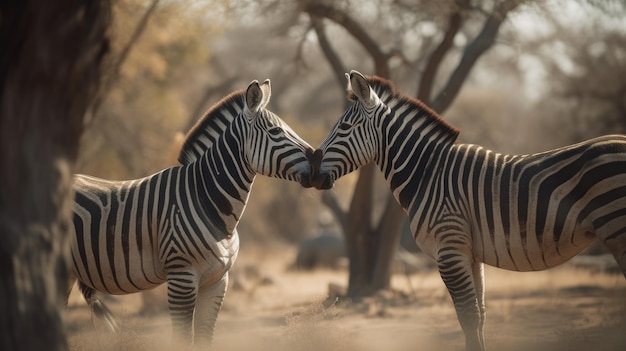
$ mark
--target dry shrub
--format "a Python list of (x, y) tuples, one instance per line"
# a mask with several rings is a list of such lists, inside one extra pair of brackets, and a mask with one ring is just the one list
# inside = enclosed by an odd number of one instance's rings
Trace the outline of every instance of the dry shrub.
[(333, 323), (339, 316), (335, 306), (325, 307), (322, 300), (303, 309), (292, 313), (286, 317), (285, 336), (285, 344), (282, 345), (284, 350), (316, 351), (320, 350), (335, 351), (359, 350), (360, 348), (350, 338), (346, 332), (334, 327)]

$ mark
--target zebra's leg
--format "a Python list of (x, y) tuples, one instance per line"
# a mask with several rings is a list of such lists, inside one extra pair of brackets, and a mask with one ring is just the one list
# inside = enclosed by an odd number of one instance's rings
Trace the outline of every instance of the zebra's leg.
[(602, 236), (598, 235), (604, 244), (609, 250), (617, 262), (625, 278), (626, 278), (626, 228), (623, 228), (616, 234), (606, 236)]
[(193, 339), (192, 336), (192, 326), (193, 316), (197, 298), (197, 280), (194, 274), (190, 272), (170, 272), (167, 277), (167, 285), (168, 303), (172, 325), (174, 336), (184, 341), (191, 343)]
[(482, 332), (481, 310), (477, 290), (477, 285), (474, 279), (474, 272), (479, 270), (474, 268), (474, 261), (472, 257), (464, 253), (454, 250), (448, 250), (444, 249), (440, 250), (439, 256), (437, 261), (440, 274), (448, 290), (453, 301), (457, 316), (466, 338), (466, 351), (485, 351)]
[(484, 335), (484, 325), (486, 317), (485, 304), (484, 298), (485, 292), (484, 263), (474, 260), (472, 264), (472, 272), (474, 281), (478, 307), (479, 311), (478, 337), (481, 345), (485, 348)]
[[(598, 219), (592, 222), (594, 225), (594, 233), (596, 236), (611, 253), (618, 264), (624, 276), (626, 277), (626, 215), (623, 215), (623, 210), (613, 212), (616, 214), (620, 213), (620, 216), (616, 216), (606, 215), (602, 220)], [(620, 206), (620, 208), (626, 208), (626, 198)], [(610, 220), (605, 219), (610, 217)]]
[(108, 327), (114, 332), (119, 332), (121, 328), (117, 318), (103, 302), (99, 299), (95, 290), (91, 288), (79, 281), (78, 284), (81, 292), (84, 298), (91, 310), (94, 316), (100, 319), (104, 320)]
[(198, 300), (194, 317), (194, 344), (206, 346), (210, 346), (213, 337), (217, 318), (221, 308), (226, 293), (228, 282), (228, 271), (220, 280), (212, 285), (204, 286), (199, 289)]

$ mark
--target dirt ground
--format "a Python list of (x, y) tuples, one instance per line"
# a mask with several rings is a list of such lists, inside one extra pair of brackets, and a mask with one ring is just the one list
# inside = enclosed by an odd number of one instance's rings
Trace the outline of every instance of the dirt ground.
[[(343, 351), (364, 350), (463, 350), (464, 339), (449, 296), (437, 272), (431, 268), (411, 275), (396, 274), (392, 280), (393, 291), (359, 301), (335, 302), (327, 297), (330, 291), (340, 290), (347, 283), (347, 272), (343, 270), (294, 271), (288, 268), (296, 256), (295, 248), (283, 246), (268, 250), (242, 249), (231, 275), (231, 285), (218, 320), (213, 350), (332, 350)], [(567, 264), (552, 270), (528, 273), (509, 272), (488, 267), (486, 271), (486, 294), (487, 320), (485, 326), (486, 345), (489, 350), (586, 350), (602, 351), (626, 350), (626, 281), (621, 274), (596, 273)], [(173, 343), (163, 287), (147, 293), (116, 297), (106, 302), (122, 321), (122, 331), (118, 334), (110, 333), (100, 321), (94, 322), (82, 298), (74, 290), (67, 313), (71, 350), (185, 350), (186, 346)], [(144, 300), (150, 311), (144, 310)]]

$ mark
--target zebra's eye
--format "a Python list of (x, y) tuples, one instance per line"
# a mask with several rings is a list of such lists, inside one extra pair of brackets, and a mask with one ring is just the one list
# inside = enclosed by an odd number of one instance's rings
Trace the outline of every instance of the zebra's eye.
[(351, 124), (345, 122), (341, 123), (338, 127), (340, 130), (344, 130), (344, 131), (349, 129), (353, 126)]
[(276, 127), (269, 129), (268, 132), (270, 135), (274, 135), (275, 136), (280, 134), (281, 132), (281, 128), (279, 127)]

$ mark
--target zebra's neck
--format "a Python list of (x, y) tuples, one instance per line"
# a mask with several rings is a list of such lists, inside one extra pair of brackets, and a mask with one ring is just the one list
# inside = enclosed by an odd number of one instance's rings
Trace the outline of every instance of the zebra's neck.
[(381, 141), (376, 161), (396, 199), (407, 212), (410, 204), (416, 197), (416, 190), (419, 199), (419, 194), (423, 194), (437, 176), (444, 158), (450, 148), (454, 144), (459, 132), (446, 123), (428, 109), (423, 109), (418, 106), (409, 106), (401, 102), (394, 106), (394, 100), (386, 103), (390, 108), (388, 113), (381, 117), (380, 126), (381, 135), (379, 137)]
[(189, 165), (193, 177), (197, 185), (198, 204), (214, 228), (226, 236), (232, 235), (245, 209), (251, 188), (255, 178), (255, 173), (244, 164), (243, 145), (239, 145), (235, 140), (224, 136), (197, 161)]

